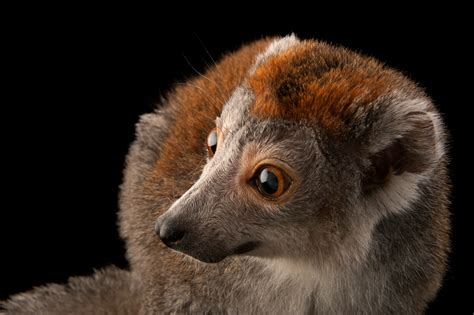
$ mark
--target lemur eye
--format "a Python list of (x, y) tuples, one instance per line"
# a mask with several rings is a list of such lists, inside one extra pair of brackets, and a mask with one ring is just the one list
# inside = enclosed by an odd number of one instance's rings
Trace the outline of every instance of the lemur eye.
[(215, 153), (217, 149), (218, 141), (218, 135), (216, 129), (213, 129), (209, 134), (207, 140), (207, 145), (209, 157), (212, 157)]
[(287, 191), (291, 183), (291, 180), (287, 174), (282, 170), (274, 166), (265, 165), (257, 170), (256, 175), (254, 179), (256, 186), (259, 192), (265, 197), (272, 199), (279, 197)]

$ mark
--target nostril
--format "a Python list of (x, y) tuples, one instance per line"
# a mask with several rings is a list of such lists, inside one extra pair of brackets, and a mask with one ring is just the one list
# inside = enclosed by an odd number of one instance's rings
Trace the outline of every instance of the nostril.
[(160, 224), (157, 222), (155, 229), (156, 233), (160, 236), (160, 238), (167, 246), (171, 247), (178, 244), (177, 243), (184, 237), (185, 233), (184, 229), (182, 229), (166, 222)]
[(183, 238), (185, 233), (184, 232), (183, 230), (176, 229), (172, 229), (170, 233), (164, 233), (160, 232), (160, 237), (165, 243), (166, 244), (175, 243), (179, 241)]

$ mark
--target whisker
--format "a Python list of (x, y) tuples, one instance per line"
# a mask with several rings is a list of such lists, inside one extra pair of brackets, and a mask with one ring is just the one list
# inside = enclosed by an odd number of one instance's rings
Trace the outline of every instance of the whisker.
[(216, 85), (216, 87), (218, 86), (216, 82), (212, 80), (200, 72), (192, 65), (187, 57), (183, 54), (184, 59), (185, 59), (191, 68), (199, 75), (206, 79), (210, 82)]
[[(224, 95), (221, 90), (219, 84), (207, 76), (203, 74), (199, 71), (193, 66), (188, 58), (183, 54), (183, 57), (189, 65), (197, 74), (205, 79), (214, 85), (217, 90), (218, 94), (213, 97), (215, 98), (211, 99), (210, 100), (209, 92), (207, 92), (200, 87), (199, 86), (188, 83), (184, 84), (184, 85), (188, 84), (195, 87), (196, 88), (201, 91), (201, 93), (207, 97), (209, 101), (212, 101), (212, 104), (218, 107), (226, 103), (226, 98), (221, 95)], [(212, 59), (214, 63), (215, 63), (214, 59)]]
[(195, 31), (194, 33), (193, 33), (195, 37), (196, 37), (207, 54), (210, 58), (213, 63), (217, 66), (217, 63), (216, 62), (206, 47), (203, 42), (197, 34)]

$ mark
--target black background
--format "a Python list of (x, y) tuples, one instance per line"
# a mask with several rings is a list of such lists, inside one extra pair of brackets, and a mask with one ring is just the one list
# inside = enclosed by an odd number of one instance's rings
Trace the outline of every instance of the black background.
[[(213, 27), (201, 29), (202, 21), (178, 15), (165, 21), (167, 10), (157, 10), (144, 17), (106, 11), (97, 14), (72, 10), (60, 15), (43, 16), (32, 13), (4, 24), (4, 72), (7, 76), (3, 94), (9, 96), (2, 106), (3, 170), (2, 207), (0, 211), (0, 299), (35, 286), (51, 282), (65, 282), (69, 276), (90, 274), (94, 270), (110, 264), (127, 267), (123, 246), (116, 229), (117, 196), (126, 152), (134, 134), (134, 125), (140, 114), (151, 111), (158, 100), (173, 84), (197, 75), (193, 68), (202, 71), (215, 59), (249, 41), (270, 35), (283, 35), (294, 32), (301, 38), (316, 38), (342, 45), (373, 56), (402, 71), (423, 86), (441, 110), (451, 134), (451, 175), (454, 187), (452, 199), (453, 225), (453, 251), (445, 283), (436, 301), (430, 306), (430, 312), (462, 310), (472, 314), (472, 276), (469, 244), (472, 215), (467, 199), (471, 186), (467, 176), (471, 128), (472, 52), (467, 46), (472, 37), (463, 17), (447, 11), (440, 14), (399, 14), (392, 18), (381, 16), (376, 20), (357, 17), (350, 20), (330, 12), (308, 18), (296, 18), (297, 24), (286, 20), (284, 15), (268, 15), (266, 20), (256, 17), (251, 25), (245, 18), (208, 21)], [(333, 17), (324, 22), (320, 21), (321, 15)]]

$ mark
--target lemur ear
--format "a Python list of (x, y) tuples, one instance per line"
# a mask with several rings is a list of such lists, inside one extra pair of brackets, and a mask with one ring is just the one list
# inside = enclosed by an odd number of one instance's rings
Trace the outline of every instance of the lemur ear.
[[(434, 113), (427, 110), (422, 110), (410, 111), (408, 106), (399, 112), (391, 111), (384, 113), (379, 121), (375, 123), (370, 133), (371, 137), (369, 148), (369, 166), (363, 181), (363, 190), (369, 191), (388, 182), (394, 176), (400, 176), (406, 173), (421, 175), (431, 171), (436, 165), (443, 154), (443, 141), (444, 135), (440, 134), (441, 131), (439, 118)], [(431, 108), (426, 103), (424, 108)]]

